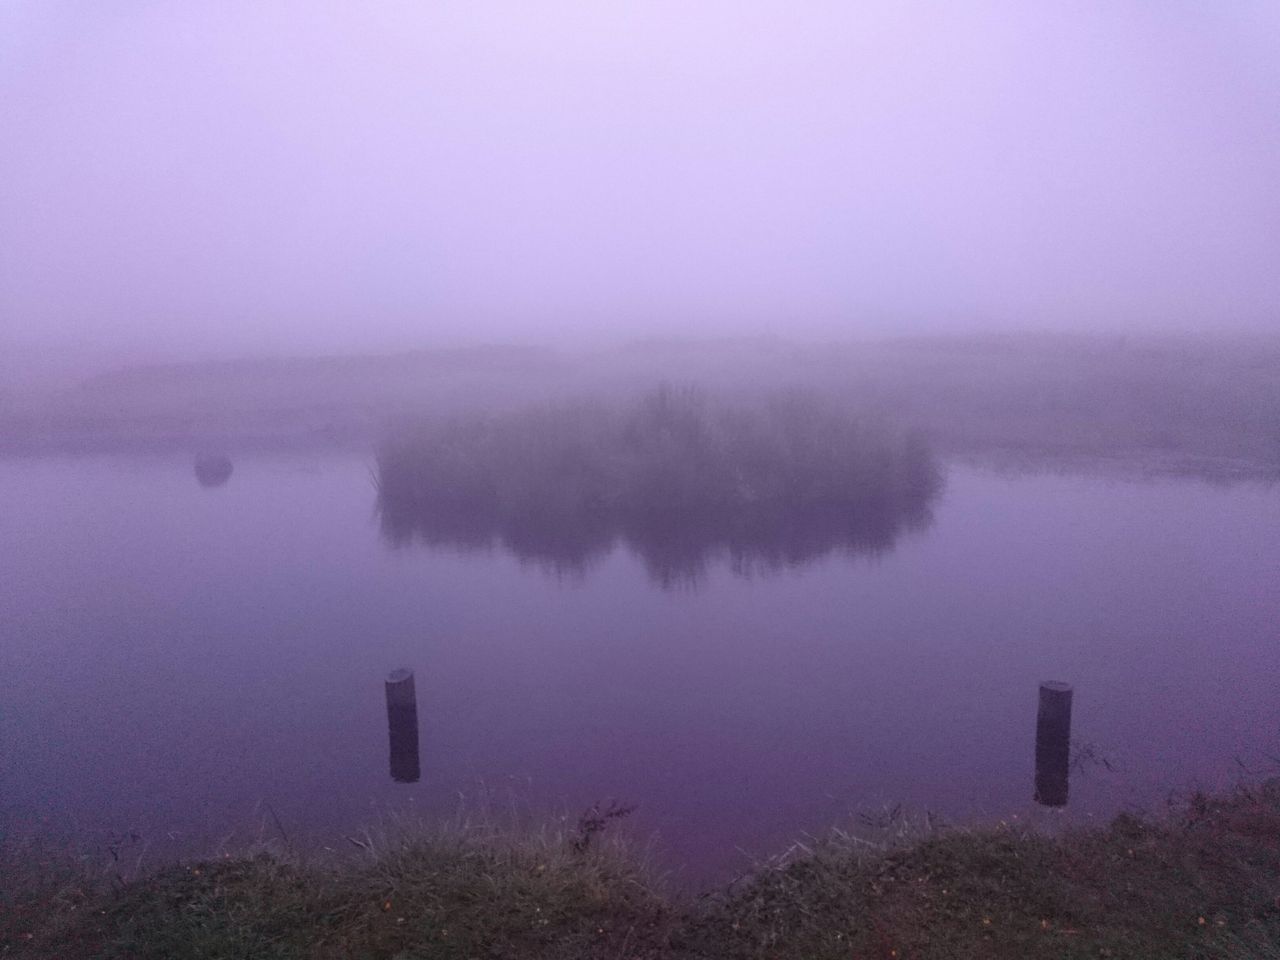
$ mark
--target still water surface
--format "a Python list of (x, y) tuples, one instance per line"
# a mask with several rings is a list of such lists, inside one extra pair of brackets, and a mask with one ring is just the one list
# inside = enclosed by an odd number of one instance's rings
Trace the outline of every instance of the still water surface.
[[(957, 817), (1025, 815), (1030, 809), (1037, 682), (1051, 677), (1075, 684), (1075, 739), (1108, 761), (1075, 772), (1069, 816), (1103, 815), (1126, 805), (1158, 806), (1172, 789), (1229, 785), (1245, 766), (1273, 771), (1280, 752), (1280, 490), (1050, 476), (1009, 478), (953, 467), (931, 522), (877, 555), (831, 555), (772, 575), (746, 577), (713, 563), (698, 582), (662, 590), (641, 558), (620, 545), (581, 573), (559, 574), (498, 549), (469, 552), (390, 543), (381, 532), (366, 458), (242, 458), (224, 487), (202, 488), (186, 459), (0, 460), (0, 826), (96, 840), (135, 831), (144, 843), (199, 846), (255, 833), (267, 804), (294, 841), (334, 839), (393, 810), (433, 816), (480, 792), (530, 812), (579, 810), (612, 797), (639, 805), (633, 825), (690, 877), (721, 876), (802, 834), (896, 802)], [(422, 780), (397, 784), (389, 777), (383, 679), (402, 664), (416, 670)]]

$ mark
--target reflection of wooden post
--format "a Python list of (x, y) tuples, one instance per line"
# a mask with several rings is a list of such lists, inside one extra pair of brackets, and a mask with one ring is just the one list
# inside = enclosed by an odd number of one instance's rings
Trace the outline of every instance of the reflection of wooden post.
[(1035, 771), (1035, 801), (1046, 806), (1059, 807), (1066, 805), (1068, 796), (1071, 712), (1072, 706), (1072, 688), (1070, 684), (1054, 681), (1044, 681), (1040, 686), (1036, 738)]
[(390, 746), (390, 770), (393, 781), (412, 784), (420, 779), (418, 728), (414, 676), (412, 671), (404, 668), (392, 671), (385, 682)]

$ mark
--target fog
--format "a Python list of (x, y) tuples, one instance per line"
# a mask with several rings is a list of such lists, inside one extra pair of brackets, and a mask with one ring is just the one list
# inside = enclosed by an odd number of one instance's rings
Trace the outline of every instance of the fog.
[(1280, 1), (1245, 0), (0, 0), (0, 905), (0, 956), (240, 956), (775, 957), (1207, 956), (1280, 958), (1280, 698)]
[(645, 335), (776, 334), (802, 338), (995, 330), (1103, 332), (1273, 331), (1280, 312), (1280, 6), (1261, 0), (1220, 3), (815, 2), (709, 1), (700, 3), (240, 2), (181, 4), (5, 0), (0, 16), (0, 347), (12, 358), (57, 353), (139, 359), (291, 352), (388, 351), (427, 345), (504, 341), (578, 343)]

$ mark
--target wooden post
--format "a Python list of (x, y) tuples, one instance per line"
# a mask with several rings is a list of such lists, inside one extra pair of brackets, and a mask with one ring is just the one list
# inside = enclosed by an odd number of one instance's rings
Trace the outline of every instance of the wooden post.
[(390, 746), (390, 769), (392, 780), (403, 783), (416, 783), (420, 777), (419, 742), (414, 675), (412, 671), (403, 668), (392, 671), (385, 682)]
[(1036, 737), (1035, 770), (1035, 801), (1045, 806), (1060, 807), (1067, 805), (1069, 778), (1071, 710), (1073, 690), (1070, 684), (1056, 681), (1045, 681), (1040, 684)]

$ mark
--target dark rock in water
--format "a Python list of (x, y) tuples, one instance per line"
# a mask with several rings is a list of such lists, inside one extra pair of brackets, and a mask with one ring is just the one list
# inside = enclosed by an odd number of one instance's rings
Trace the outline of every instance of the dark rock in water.
[(229, 457), (224, 454), (201, 454), (196, 457), (194, 466), (197, 479), (202, 486), (209, 487), (221, 486), (230, 478), (233, 472), (233, 466)]

